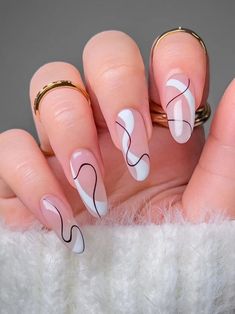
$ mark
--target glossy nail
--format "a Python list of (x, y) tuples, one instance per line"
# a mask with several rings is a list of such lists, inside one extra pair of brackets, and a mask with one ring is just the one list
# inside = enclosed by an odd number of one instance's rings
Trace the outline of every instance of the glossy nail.
[(54, 230), (57, 235), (65, 245), (75, 253), (83, 253), (85, 246), (83, 235), (72, 214), (71, 209), (66, 206), (57, 197), (50, 195), (45, 195), (40, 202), (41, 211), (45, 219), (52, 230)]
[(106, 190), (103, 182), (102, 175), (95, 157), (88, 149), (82, 149), (74, 152), (71, 158), (70, 165), (73, 178), (74, 182), (84, 204), (88, 210), (92, 215), (96, 217), (100, 217), (106, 215), (108, 210)]
[(124, 158), (126, 162), (128, 168), (132, 176), (138, 181), (142, 181), (146, 179), (149, 173), (150, 167), (150, 161), (148, 143), (147, 135), (146, 130), (143, 119), (140, 113), (136, 110), (131, 108), (127, 108), (120, 111), (117, 116), (116, 121), (117, 134), (118, 134), (120, 142), (120, 146), (122, 150)]
[(166, 81), (166, 92), (165, 96), (166, 112), (170, 131), (174, 139), (179, 143), (184, 143), (188, 141), (191, 136), (194, 127), (195, 119), (195, 101), (194, 90), (192, 82), (188, 77), (183, 74), (175, 74)]

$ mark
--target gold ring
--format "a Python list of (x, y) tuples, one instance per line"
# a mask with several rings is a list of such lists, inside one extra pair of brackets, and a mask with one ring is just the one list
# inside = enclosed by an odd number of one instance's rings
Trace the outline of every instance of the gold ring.
[(63, 87), (67, 87), (75, 89), (82, 93), (90, 105), (90, 99), (89, 95), (86, 90), (80, 87), (79, 85), (75, 84), (68, 80), (59, 80), (48, 84), (41, 89), (36, 96), (33, 107), (35, 115), (39, 112), (39, 109), (40, 103), (42, 99), (47, 93), (56, 88)]
[(50, 151), (46, 151), (43, 149), (42, 148), (40, 144), (39, 147), (41, 151), (44, 155), (46, 157), (50, 157), (55, 156), (55, 153), (52, 151), (48, 152)]
[[(82, 93), (83, 96), (85, 97), (89, 104), (91, 104), (89, 95), (86, 90), (80, 87), (79, 85), (75, 84), (68, 80), (57, 80), (59, 81), (52, 82), (43, 87), (37, 94), (34, 102), (33, 107), (35, 115), (40, 112), (39, 111), (40, 103), (42, 99), (47, 93), (56, 88), (63, 87), (67, 87), (75, 89)], [(44, 150), (43, 150), (41, 146), (39, 146), (39, 147), (43, 154), (47, 157), (55, 156), (54, 152), (48, 152)]]
[[(191, 30), (186, 28), (180, 27), (166, 31), (159, 36), (158, 36), (154, 42), (151, 49), (150, 62), (151, 66), (153, 63), (153, 55), (154, 49), (164, 37), (168, 36), (167, 35), (179, 32), (183, 32), (187, 33), (191, 35), (197, 39), (201, 45), (205, 53), (207, 58), (207, 63), (208, 61), (208, 55), (206, 46), (204, 42), (200, 36), (198, 34)], [(158, 104), (151, 100), (149, 100), (150, 104), (150, 110), (152, 122), (164, 127), (169, 127), (168, 123), (167, 116), (161, 105)], [(194, 127), (198, 126), (206, 122), (209, 118), (211, 114), (211, 108), (208, 102), (207, 101), (205, 105), (200, 104), (199, 108), (195, 111), (195, 122)]]
[(187, 28), (184, 28), (180, 26), (181, 27), (171, 29), (167, 31), (164, 32), (156, 38), (152, 46), (152, 47), (151, 51), (153, 55), (153, 51), (154, 49), (159, 43), (161, 39), (162, 41), (162, 39), (170, 34), (172, 34), (180, 32), (184, 32), (189, 34), (196, 38), (199, 42), (204, 50), (204, 51), (207, 55), (207, 49), (205, 44), (201, 37), (198, 34), (191, 30)]
[[(167, 116), (165, 112), (162, 107), (151, 100), (150, 101), (150, 110), (151, 118), (152, 122), (164, 127), (169, 127), (168, 124)], [(211, 114), (211, 108), (208, 102), (207, 104), (202, 107), (199, 107), (195, 112), (195, 122), (194, 127), (196, 127), (206, 122), (209, 118)]]

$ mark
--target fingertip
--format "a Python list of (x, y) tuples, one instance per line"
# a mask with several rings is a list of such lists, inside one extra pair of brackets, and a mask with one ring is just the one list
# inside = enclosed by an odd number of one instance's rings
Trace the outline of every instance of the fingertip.
[(210, 127), (209, 133), (214, 135), (217, 138), (221, 140), (224, 144), (229, 145), (234, 145), (235, 127), (235, 79), (233, 78), (226, 89), (221, 99), (217, 109)]
[(230, 82), (227, 88), (226, 89), (224, 94), (228, 95), (226, 96), (233, 98), (231, 99), (235, 99), (235, 78), (233, 78)]

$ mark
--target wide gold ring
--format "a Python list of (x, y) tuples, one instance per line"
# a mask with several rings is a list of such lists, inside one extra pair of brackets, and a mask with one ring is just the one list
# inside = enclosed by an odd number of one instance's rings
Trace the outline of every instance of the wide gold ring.
[[(152, 65), (153, 63), (153, 55), (154, 49), (159, 43), (162, 39), (170, 34), (179, 32), (183, 32), (188, 33), (197, 39), (201, 45), (208, 59), (208, 55), (206, 46), (204, 42), (200, 36), (193, 31), (189, 29), (181, 27), (173, 29), (172, 29), (165, 32), (158, 36), (154, 42), (151, 49), (150, 62)], [(158, 104), (151, 100), (149, 100), (150, 106), (150, 110), (152, 122), (161, 126), (165, 127), (169, 127), (166, 113), (163, 109), (161, 105)], [(201, 104), (197, 110), (195, 112), (195, 122), (194, 127), (196, 127), (204, 123), (210, 118), (211, 112), (211, 108), (208, 102), (205, 103), (207, 104)]]
[(59, 81), (52, 82), (43, 87), (38, 93), (35, 98), (34, 104), (33, 107), (35, 115), (39, 112), (40, 103), (44, 96), (49, 92), (55, 89), (56, 88), (66, 87), (75, 89), (79, 91), (85, 97), (89, 104), (90, 104), (90, 99), (89, 95), (86, 90), (81, 87), (77, 84), (75, 84), (72, 82), (68, 80), (57, 80)]

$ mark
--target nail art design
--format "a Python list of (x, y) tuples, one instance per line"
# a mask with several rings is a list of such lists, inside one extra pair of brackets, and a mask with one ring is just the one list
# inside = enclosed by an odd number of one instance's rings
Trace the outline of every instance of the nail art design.
[(116, 119), (117, 130), (120, 140), (120, 144), (126, 163), (131, 174), (137, 181), (142, 181), (146, 179), (149, 173), (150, 168), (148, 143), (146, 131), (143, 119), (139, 112), (133, 109), (124, 109), (118, 113), (117, 120)]
[(89, 150), (83, 149), (75, 152), (72, 156), (70, 163), (71, 170), (74, 182), (81, 197), (86, 207), (91, 214), (96, 217), (101, 217), (107, 214), (108, 207), (107, 202), (107, 197), (101, 173), (98, 166), (97, 162), (93, 154)]
[(168, 79), (166, 83), (166, 110), (169, 127), (171, 133), (174, 139), (179, 143), (184, 143), (188, 141), (191, 136), (194, 127), (195, 119), (195, 102), (194, 91), (191, 80), (183, 74), (175, 74)]
[(85, 249), (85, 244), (83, 235), (80, 229), (75, 220), (70, 213), (65, 207), (62, 202), (53, 196), (44, 196), (41, 201), (41, 210), (44, 217), (50, 227), (55, 231), (58, 236), (65, 244), (69, 248), (75, 253), (83, 253)]

